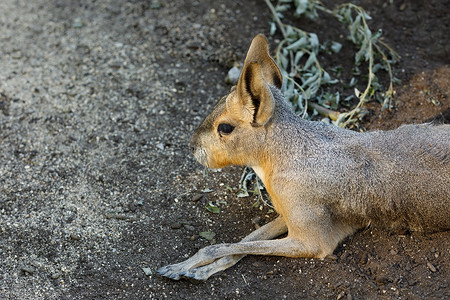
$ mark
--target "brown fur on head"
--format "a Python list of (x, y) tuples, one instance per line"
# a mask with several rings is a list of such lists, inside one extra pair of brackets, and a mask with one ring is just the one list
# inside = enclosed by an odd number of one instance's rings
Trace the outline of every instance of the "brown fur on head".
[(229, 165), (253, 165), (259, 158), (253, 157), (251, 153), (256, 153), (262, 142), (261, 136), (270, 122), (275, 105), (273, 97), (269, 87), (271, 85), (281, 89), (282, 77), (277, 66), (269, 54), (269, 48), (266, 38), (262, 35), (257, 35), (253, 40), (249, 50), (236, 88), (232, 88), (231, 92), (217, 103), (213, 110), (194, 133), (191, 142), (191, 147), (197, 160), (201, 163), (211, 168), (220, 168)]

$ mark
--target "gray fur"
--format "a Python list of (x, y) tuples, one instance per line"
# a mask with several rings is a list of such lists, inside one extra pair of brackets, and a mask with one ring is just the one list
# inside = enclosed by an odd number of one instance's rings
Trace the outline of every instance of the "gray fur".
[(414, 125), (405, 125), (395, 130), (360, 133), (339, 128), (325, 123), (302, 120), (292, 112), (277, 89), (271, 88), (276, 102), (276, 112), (273, 116), (270, 133), (267, 139), (272, 141), (265, 150), (284, 158), (280, 162), (280, 168), (294, 169), (296, 177), (288, 179), (298, 182), (298, 186), (308, 186), (306, 194), (300, 197), (316, 202), (318, 197), (329, 210), (333, 212), (333, 217), (344, 222), (360, 227), (370, 224), (397, 230), (414, 230), (437, 231), (450, 229), (450, 125), (435, 126), (430, 124)]

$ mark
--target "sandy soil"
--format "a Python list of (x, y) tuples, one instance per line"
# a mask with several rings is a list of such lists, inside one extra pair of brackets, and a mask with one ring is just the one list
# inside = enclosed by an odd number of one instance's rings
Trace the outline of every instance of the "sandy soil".
[[(232, 167), (216, 172), (205, 170), (195, 162), (187, 146), (192, 132), (215, 102), (230, 89), (224, 82), (226, 72), (233, 63), (242, 61), (252, 37), (259, 32), (268, 34), (269, 12), (262, 1), (139, 1), (2, 0), (0, 7), (0, 299), (280, 299), (322, 298), (339, 299), (449, 299), (450, 232), (430, 234), (409, 233), (397, 234), (370, 228), (359, 232), (344, 242), (328, 260), (296, 259), (273, 257), (247, 257), (234, 267), (214, 276), (204, 283), (174, 282), (155, 275), (157, 267), (184, 259), (210, 243), (234, 242), (276, 216), (265, 207), (253, 207), (256, 198), (237, 199), (236, 190), (241, 168)], [(448, 1), (403, 1), (392, 5), (387, 1), (355, 1), (364, 6), (373, 17), (373, 27), (384, 28), (386, 41), (400, 53), (402, 60), (395, 68), (395, 75), (403, 81), (396, 88), (397, 110), (380, 113), (378, 104), (369, 104), (371, 114), (364, 124), (365, 128), (393, 128), (405, 122), (449, 121), (449, 20)], [(319, 39), (331, 38), (338, 29), (324, 19), (318, 25), (307, 21), (293, 21), (319, 33)], [(204, 208), (209, 201), (218, 203), (222, 212), (213, 215)], [(198, 236), (203, 230), (217, 233), (212, 242)], [(269, 41), (276, 46), (277, 35)], [(332, 59), (323, 58), (331, 65)]]

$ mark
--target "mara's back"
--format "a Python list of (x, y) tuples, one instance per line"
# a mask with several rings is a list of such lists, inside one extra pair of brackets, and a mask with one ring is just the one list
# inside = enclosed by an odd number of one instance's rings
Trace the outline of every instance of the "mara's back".
[[(345, 197), (355, 197), (355, 200), (345, 199), (352, 203), (353, 208), (360, 209), (362, 214), (366, 219), (362, 222), (372, 223), (394, 229), (406, 229), (424, 231), (434, 231), (450, 229), (450, 125), (435, 126), (427, 124), (421, 125), (406, 125), (391, 131), (378, 131), (360, 134), (349, 140), (342, 146), (344, 155), (348, 155), (350, 162), (347, 172), (354, 171), (346, 183), (348, 188), (355, 189)], [(344, 191), (346, 186), (340, 186)]]

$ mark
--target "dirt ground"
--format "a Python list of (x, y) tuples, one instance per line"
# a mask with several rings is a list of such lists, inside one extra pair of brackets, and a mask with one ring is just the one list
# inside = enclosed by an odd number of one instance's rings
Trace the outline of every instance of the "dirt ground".
[[(11, 299), (312, 299), (450, 299), (450, 233), (392, 233), (372, 228), (361, 231), (343, 242), (332, 257), (323, 260), (252, 256), (203, 283), (175, 282), (154, 274), (157, 268), (186, 258), (210, 243), (235, 242), (275, 216), (267, 207), (253, 207), (256, 198), (236, 198), (236, 188), (242, 168), (232, 167), (216, 172), (206, 170), (195, 162), (187, 147), (191, 133), (219, 98), (229, 90), (223, 79), (233, 62), (241, 62), (253, 36), (260, 32), (268, 35), (270, 14), (263, 1), (173, 1), (1, 0), (0, 9), (0, 299)], [(370, 115), (363, 124), (366, 129), (393, 129), (401, 124), (430, 121), (449, 122), (450, 50), (448, 35), (450, 24), (449, 1), (397, 1), (366, 0), (352, 2), (362, 5), (373, 18), (369, 26), (383, 28), (385, 40), (403, 57), (393, 72), (402, 82), (395, 87), (396, 110), (380, 112), (379, 104), (369, 103)], [(321, 40), (332, 38), (339, 40), (339, 27), (324, 17), (319, 23), (303, 20), (292, 20), (307, 30), (317, 32)], [(211, 200), (222, 208), (219, 214), (210, 213), (204, 207)], [(204, 230), (217, 234), (212, 242), (198, 236)], [(269, 38), (273, 49), (279, 36)], [(336, 62), (329, 58), (324, 58), (329, 66)], [(324, 1), (329, 4), (343, 1)]]

